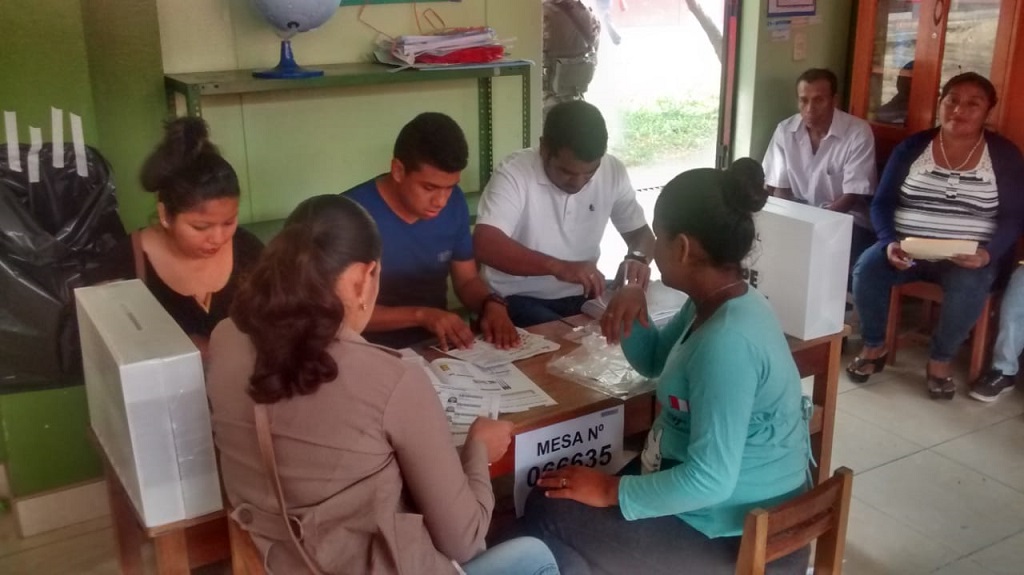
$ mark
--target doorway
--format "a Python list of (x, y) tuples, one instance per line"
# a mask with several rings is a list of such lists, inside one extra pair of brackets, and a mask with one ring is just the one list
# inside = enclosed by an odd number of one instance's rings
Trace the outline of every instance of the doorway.
[[(594, 75), (583, 98), (598, 107), (604, 116), (609, 129), (609, 152), (624, 162), (648, 221), (652, 219), (659, 188), (680, 172), (699, 167), (715, 167), (723, 150), (727, 150), (731, 134), (730, 115), (732, 103), (731, 84), (734, 55), (736, 21), (734, 0), (584, 0), (601, 24)], [(602, 241), (599, 267), (606, 276), (612, 278), (627, 248), (616, 230), (609, 224)], [(726, 19), (726, 3), (733, 5), (731, 18)], [(652, 267), (652, 277), (660, 277), (660, 272)]]

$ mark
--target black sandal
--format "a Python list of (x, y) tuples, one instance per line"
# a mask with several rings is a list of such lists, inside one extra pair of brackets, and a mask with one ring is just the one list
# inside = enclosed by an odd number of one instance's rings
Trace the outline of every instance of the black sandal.
[(955, 383), (952, 377), (942, 378), (926, 375), (927, 385), (929, 396), (933, 399), (942, 399), (951, 400), (954, 398), (956, 389)]
[[(873, 359), (866, 359), (858, 356), (847, 366), (846, 371), (850, 379), (855, 383), (863, 383), (867, 382), (870, 376), (883, 371), (885, 367), (888, 351), (877, 358)], [(868, 373), (864, 373), (859, 370), (869, 365), (873, 367), (873, 371)]]

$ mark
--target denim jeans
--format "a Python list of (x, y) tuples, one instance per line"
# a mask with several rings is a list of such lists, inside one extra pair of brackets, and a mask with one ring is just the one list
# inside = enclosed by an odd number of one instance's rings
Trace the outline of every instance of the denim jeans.
[(875, 243), (878, 241), (873, 230), (854, 224), (852, 228), (850, 257), (848, 270), (848, 282), (847, 291), (853, 292), (853, 271), (857, 262), (862, 254)]
[(461, 566), (467, 575), (559, 575), (559, 570), (554, 557), (548, 547), (541, 541), (532, 537), (519, 537), (504, 542), (488, 549)]
[(888, 263), (885, 244), (879, 241), (863, 253), (854, 270), (853, 292), (855, 304), (861, 320), (863, 341), (866, 347), (879, 347), (884, 345), (891, 290), (894, 285), (923, 280), (940, 284), (943, 291), (943, 300), (937, 325), (932, 334), (930, 349), (930, 360), (942, 362), (951, 361), (978, 318), (991, 289), (996, 273), (996, 266), (991, 264), (979, 269), (967, 269), (948, 261), (917, 261), (914, 266), (906, 270), (898, 270)]
[[(631, 573), (650, 575), (698, 574), (703, 575), (731, 575), (735, 573), (740, 537), (709, 538), (673, 515), (627, 522), (618, 507), (594, 508), (575, 501), (545, 498), (540, 489), (534, 489), (527, 501), (524, 521), (529, 532), (547, 543), (557, 560), (562, 574), (569, 575), (607, 574), (612, 575)], [(808, 566), (810, 549), (806, 547), (769, 564), (768, 575), (805, 575)]]
[(1003, 375), (1012, 376), (1018, 373), (1018, 358), (1024, 349), (1024, 267), (1020, 267), (1013, 274), (1006, 289), (1002, 300), (1000, 313), (999, 332), (993, 350), (993, 363), (992, 368), (1000, 371)]
[(508, 305), (508, 313), (514, 325), (524, 328), (560, 319), (581, 313), (581, 307), (588, 299), (581, 295), (549, 300), (526, 296), (512, 295), (505, 298)]

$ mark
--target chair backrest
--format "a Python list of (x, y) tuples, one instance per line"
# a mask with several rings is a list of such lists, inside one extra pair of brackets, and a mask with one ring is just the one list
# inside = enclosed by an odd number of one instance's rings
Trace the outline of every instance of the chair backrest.
[(840, 467), (831, 478), (813, 489), (770, 510), (754, 509), (746, 517), (736, 571), (736, 575), (764, 575), (766, 566), (770, 562), (800, 549), (817, 539), (814, 566), (814, 575), (837, 575), (841, 574), (852, 487), (853, 473), (849, 468)]

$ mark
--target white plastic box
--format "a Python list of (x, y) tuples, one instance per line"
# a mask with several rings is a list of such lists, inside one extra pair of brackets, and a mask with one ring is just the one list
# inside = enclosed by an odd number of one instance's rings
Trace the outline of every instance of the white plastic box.
[(749, 283), (768, 298), (786, 334), (805, 340), (833, 334), (841, 330), (844, 323), (848, 270), (853, 220), (852, 216), (770, 197), (767, 204), (755, 217), (758, 238), (746, 264)]
[(140, 280), (131, 280), (75, 290), (87, 395), (92, 428), (146, 527), (153, 527), (214, 512), (223, 507), (201, 360), (198, 350)]

